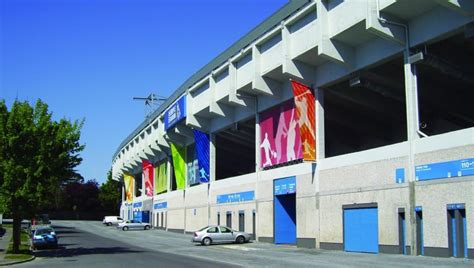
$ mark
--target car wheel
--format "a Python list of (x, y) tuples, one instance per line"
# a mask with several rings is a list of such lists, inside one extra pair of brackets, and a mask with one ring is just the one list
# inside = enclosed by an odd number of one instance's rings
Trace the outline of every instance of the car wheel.
[(111, 226), (113, 224), (109, 222), (108, 224), (107, 222), (107, 226)]
[(207, 237), (202, 240), (202, 244), (205, 246), (207, 246), (211, 245), (212, 241), (210, 238)]
[(236, 243), (241, 244), (245, 242), (245, 238), (242, 236), (238, 236), (236, 239)]
[(128, 226), (124, 226), (122, 229), (124, 231), (126, 231), (130, 228)]
[(150, 228), (150, 226), (146, 225), (144, 228), (144, 230), (149, 230)]

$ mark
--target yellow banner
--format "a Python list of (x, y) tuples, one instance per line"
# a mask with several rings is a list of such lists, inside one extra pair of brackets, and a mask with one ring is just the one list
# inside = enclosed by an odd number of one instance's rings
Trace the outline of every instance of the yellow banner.
[(134, 181), (134, 177), (131, 174), (125, 173), (124, 176), (124, 181), (126, 198), (126, 202), (133, 202)]
[(167, 189), (167, 163), (166, 161), (162, 163), (155, 167), (155, 194), (158, 194), (166, 191)]
[(186, 178), (186, 174), (185, 151), (184, 147), (182, 147), (173, 143), (171, 143), (171, 148), (173, 164), (175, 177), (176, 181), (177, 189), (183, 189), (185, 188)]

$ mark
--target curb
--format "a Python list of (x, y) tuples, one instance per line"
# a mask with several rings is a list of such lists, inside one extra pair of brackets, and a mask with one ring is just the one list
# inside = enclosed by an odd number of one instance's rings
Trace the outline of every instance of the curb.
[[(36, 256), (33, 255), (31, 258), (25, 260), (13, 261), (6, 263), (0, 263), (0, 266), (8, 266), (18, 264), (24, 263), (32, 261), (36, 259)], [(5, 262), (5, 259), (4, 260)]]

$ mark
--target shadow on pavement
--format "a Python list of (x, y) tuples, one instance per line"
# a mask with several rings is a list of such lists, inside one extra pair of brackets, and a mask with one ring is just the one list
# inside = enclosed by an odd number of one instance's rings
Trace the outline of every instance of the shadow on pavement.
[(46, 250), (36, 251), (32, 253), (37, 257), (71, 257), (83, 255), (104, 254), (113, 254), (134, 253), (141, 253), (144, 251), (131, 250), (127, 248), (121, 247), (100, 247), (86, 248), (82, 247), (76, 248), (65, 248), (61, 247), (61, 248), (54, 250)]
[(3, 237), (4, 233), (5, 235), (6, 229), (2, 228), (0, 228), (0, 229), (0, 237)]

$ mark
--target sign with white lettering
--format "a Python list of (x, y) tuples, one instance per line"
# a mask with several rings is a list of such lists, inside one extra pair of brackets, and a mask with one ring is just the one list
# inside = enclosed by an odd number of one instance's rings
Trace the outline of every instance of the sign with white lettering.
[(452, 161), (435, 163), (423, 165), (415, 166), (415, 177), (417, 181), (429, 180), (447, 178), (474, 175), (474, 158), (465, 159)]
[(255, 196), (255, 195), (254, 191), (248, 191), (244, 192), (241, 192), (228, 194), (220, 195), (217, 196), (217, 204), (239, 202), (250, 201), (254, 200)]
[(165, 111), (164, 118), (165, 130), (167, 130), (175, 125), (180, 121), (186, 117), (186, 97), (185, 95), (180, 98), (172, 105), (171, 105), (169, 109)]

